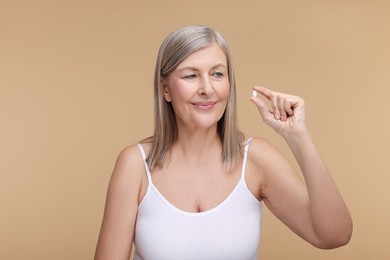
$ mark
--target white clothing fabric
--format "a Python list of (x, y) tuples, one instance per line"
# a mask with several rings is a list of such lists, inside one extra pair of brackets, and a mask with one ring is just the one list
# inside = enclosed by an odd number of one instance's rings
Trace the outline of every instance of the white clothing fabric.
[(245, 179), (245, 170), (250, 139), (245, 146), (243, 162), (241, 172), (241, 177), (233, 190), (224, 201), (212, 209), (198, 213), (187, 212), (177, 208), (164, 197), (153, 184), (149, 168), (145, 160), (146, 156), (142, 144), (138, 145), (143, 157), (149, 184), (146, 193), (139, 206), (136, 224), (134, 241), (136, 249), (134, 260), (253, 260), (257, 260), (261, 229), (262, 205), (250, 191), (247, 186)]

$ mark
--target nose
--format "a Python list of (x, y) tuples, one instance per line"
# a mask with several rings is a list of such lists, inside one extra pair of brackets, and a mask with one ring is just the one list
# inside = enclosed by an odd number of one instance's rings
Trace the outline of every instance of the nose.
[(200, 83), (199, 91), (199, 95), (208, 96), (212, 95), (214, 93), (214, 89), (212, 80), (208, 77), (204, 77)]

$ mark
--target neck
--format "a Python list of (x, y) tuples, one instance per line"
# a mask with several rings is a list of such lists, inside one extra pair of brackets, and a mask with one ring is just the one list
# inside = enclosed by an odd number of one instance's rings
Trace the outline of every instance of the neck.
[(184, 159), (188, 162), (199, 163), (204, 163), (211, 160), (221, 160), (222, 147), (222, 143), (218, 135), (215, 126), (215, 128), (205, 130), (189, 131), (179, 131), (177, 142), (173, 146), (172, 153), (178, 158)]

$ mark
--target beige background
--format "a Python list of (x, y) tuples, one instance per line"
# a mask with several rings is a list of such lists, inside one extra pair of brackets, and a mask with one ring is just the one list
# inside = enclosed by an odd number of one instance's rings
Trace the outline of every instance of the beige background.
[(389, 194), (390, 176), (388, 107), (390, 54), (390, 2), (377, 0), (353, 1), (342, 0), (336, 1), (192, 1), (187, 4), (183, 1), (53, 0), (0, 0), (0, 238), (0, 259), (92, 259), (101, 222), (107, 185), (118, 152), (124, 147), (152, 133), (152, 77), (157, 50), (164, 37), (175, 28), (191, 24), (205, 24), (216, 28), (226, 36), (233, 52), (238, 86), (240, 128), (249, 135), (265, 136), (292, 158), (284, 142), (263, 125), (256, 110), (249, 101), (252, 84), (264, 85), (274, 89), (299, 95), (306, 99), (309, 127), (353, 215), (355, 229), (351, 243), (341, 249), (324, 251), (313, 248), (286, 228), (265, 209), (260, 254), (260, 259), (322, 259), (343, 260), (390, 259), (389, 242), (390, 221)]

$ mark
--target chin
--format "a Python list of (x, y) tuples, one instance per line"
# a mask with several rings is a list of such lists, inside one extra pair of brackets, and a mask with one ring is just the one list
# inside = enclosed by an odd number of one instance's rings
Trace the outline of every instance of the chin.
[(220, 119), (221, 118), (215, 118), (217, 119), (204, 120), (200, 120), (195, 123), (196, 127), (199, 129), (205, 129), (216, 128), (218, 123)]

